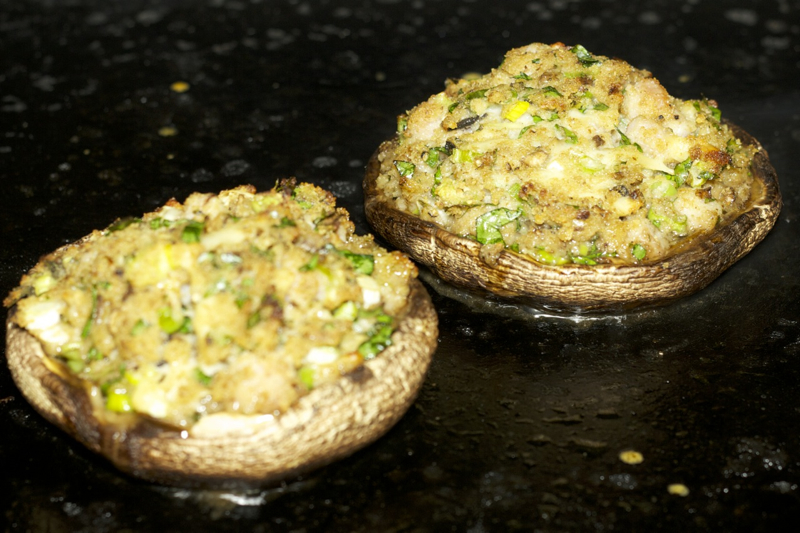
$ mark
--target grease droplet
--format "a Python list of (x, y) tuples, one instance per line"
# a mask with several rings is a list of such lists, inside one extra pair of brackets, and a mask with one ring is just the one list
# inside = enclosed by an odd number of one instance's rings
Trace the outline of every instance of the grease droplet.
[(667, 486), (668, 494), (684, 497), (688, 496), (690, 491), (684, 484), (678, 483), (674, 483)]
[(620, 460), (627, 464), (634, 465), (641, 464), (644, 460), (643, 456), (640, 452), (633, 450), (625, 450), (619, 454)]
[(170, 87), (171, 90), (177, 93), (181, 93), (185, 92), (189, 90), (190, 86), (187, 82), (182, 81), (178, 81), (173, 83)]

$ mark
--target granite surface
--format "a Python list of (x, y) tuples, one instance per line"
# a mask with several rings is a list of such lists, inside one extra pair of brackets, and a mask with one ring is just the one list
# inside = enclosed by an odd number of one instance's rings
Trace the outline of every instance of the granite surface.
[[(761, 140), (779, 175), (785, 206), (773, 232), (752, 252), (701, 293), (661, 309), (589, 320), (485, 312), (431, 291), (442, 323), (439, 348), (417, 403), (384, 438), (347, 459), (277, 486), (241, 493), (164, 488), (129, 479), (44, 421), (26, 402), (0, 364), (0, 519), (6, 531), (644, 531), (793, 531), (800, 517), (800, 231), (797, 218), (800, 177), (791, 160), (800, 150), (800, 2), (554, 0), (485, 2), (481, 1), (141, 0), (4, 0), (0, 14), (0, 293), (6, 294), (38, 257), (122, 216), (136, 215), (196, 190), (216, 191), (248, 182), (263, 190), (288, 175), (329, 188), (351, 212), (359, 232), (370, 231), (363, 214), (361, 184), (365, 163), (380, 142), (394, 133), (395, 116), (442, 88), (444, 79), (497, 66), (505, 50), (534, 41), (576, 43), (652, 71), (675, 96), (715, 98), (726, 116)], [(641, 464), (622, 461), (630, 450), (641, 453)]]

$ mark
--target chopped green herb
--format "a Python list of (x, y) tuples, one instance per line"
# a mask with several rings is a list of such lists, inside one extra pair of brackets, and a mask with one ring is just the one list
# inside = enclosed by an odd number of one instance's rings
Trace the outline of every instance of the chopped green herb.
[(631, 253), (635, 259), (639, 260), (639, 261), (643, 260), (646, 256), (646, 251), (645, 247), (640, 244), (636, 243), (631, 245)]
[(518, 138), (520, 138), (528, 131), (534, 126), (532, 125), (528, 125), (521, 129), (520, 132), (518, 136)]
[(280, 221), (275, 227), (278, 228), (294, 227), (296, 226), (296, 222), (289, 218), (285, 216), (283, 216)]
[(294, 188), (291, 195), (292, 199), (304, 210), (310, 209), (314, 204), (305, 199), (298, 195), (298, 188)]
[(717, 177), (716, 174), (706, 170), (700, 172), (697, 176), (690, 175), (687, 181), (688, 185), (694, 188), (698, 188), (704, 185), (707, 181), (715, 179)]
[(514, 76), (513, 75), (514, 79), (527, 80), (531, 80), (532, 78), (526, 73), (523, 72), (519, 74)]
[(408, 118), (406, 115), (402, 115), (397, 117), (397, 132), (400, 133), (404, 132), (407, 128)]
[(164, 227), (169, 227), (175, 223), (166, 219), (159, 217), (149, 220), (149, 227), (154, 230)]
[(616, 130), (620, 136), (620, 146), (627, 146), (631, 145), (635, 146), (640, 153), (644, 153), (642, 147), (637, 143), (631, 143), (630, 139), (618, 128)]
[(243, 292), (239, 292), (241, 293), (238, 293), (235, 299), (235, 305), (236, 305), (238, 309), (242, 309), (244, 306), (250, 299), (249, 295)]
[(49, 273), (45, 272), (35, 278), (33, 283), (34, 289), (34, 293), (38, 296), (47, 292), (51, 289), (56, 285), (56, 278)]
[(358, 307), (356, 303), (352, 301), (346, 301), (334, 310), (332, 314), (334, 318), (339, 319), (354, 321), (358, 316)]
[(657, 198), (671, 198), (676, 196), (677, 194), (676, 186), (674, 181), (670, 179), (661, 179), (654, 182), (651, 186), (650, 190), (653, 196)]
[(680, 215), (675, 218), (672, 218), (657, 212), (651, 208), (648, 212), (647, 217), (653, 225), (662, 230), (669, 230), (680, 236), (685, 236), (687, 233), (687, 217), (684, 215)]
[(367, 275), (371, 275), (374, 270), (374, 256), (370, 254), (360, 254), (351, 252), (346, 250), (343, 250), (339, 252), (350, 261), (356, 271), (361, 274)]
[(212, 382), (212, 376), (205, 374), (199, 367), (195, 369), (195, 378), (201, 385), (207, 386)]
[(486, 244), (503, 243), (501, 228), (518, 218), (522, 214), (522, 210), (518, 210), (512, 211), (506, 208), (497, 208), (478, 217), (476, 221), (476, 238), (479, 243)]
[(438, 189), (442, 182), (442, 177), (441, 168), (437, 168), (434, 174), (434, 183), (431, 189), (431, 195), (438, 196)]
[(692, 158), (689, 158), (677, 164), (674, 169), (673, 180), (678, 187), (684, 184), (690, 176), (690, 172), (693, 162)]
[(263, 257), (269, 260), (273, 260), (275, 255), (275, 251), (270, 248), (262, 249), (254, 245), (250, 245), (250, 251), (258, 256)]
[(159, 310), (159, 326), (162, 331), (168, 334), (181, 333), (192, 333), (192, 328), (191, 319), (188, 317), (183, 317), (180, 321), (172, 317), (172, 312), (171, 308), (167, 307)]
[(393, 332), (393, 328), (391, 322), (391, 318), (382, 314), (378, 316), (378, 321), (371, 331), (370, 338), (359, 346), (358, 353), (366, 360), (372, 359), (387, 347), (392, 344), (391, 336)]
[(96, 286), (91, 287), (91, 295), (92, 301), (91, 308), (89, 316), (83, 326), (81, 333), (81, 338), (87, 338), (90, 333), (92, 325), (96, 317), (97, 311), (98, 295)]
[(73, 347), (71, 348), (62, 348), (60, 355), (64, 360), (70, 370), (74, 373), (79, 373), (85, 368), (85, 364), (83, 356), (79, 348)]
[(445, 148), (439, 147), (433, 147), (425, 154), (424, 159), (427, 165), (432, 168), (435, 168), (442, 162), (443, 158), (442, 156), (446, 156), (450, 155), (450, 151)]
[(269, 207), (280, 203), (279, 197), (271, 195), (256, 195), (253, 199), (251, 204), (255, 212), (260, 213), (266, 211)]
[(320, 272), (330, 279), (332, 276), (330, 269), (326, 266), (320, 263), (320, 258), (319, 254), (315, 253), (309, 261), (308, 263), (299, 268), (300, 272), (309, 272), (315, 270)]
[(131, 329), (130, 334), (132, 336), (137, 336), (141, 334), (149, 325), (144, 319), (139, 319), (134, 325)]
[(251, 329), (253, 327), (261, 321), (261, 315), (259, 311), (257, 310), (249, 315), (248, 317), (247, 324), (247, 329)]
[(542, 90), (545, 96), (554, 97), (561, 97), (563, 96), (558, 90), (551, 86), (546, 86), (542, 88)]
[(141, 218), (131, 217), (126, 217), (118, 219), (113, 223), (106, 228), (105, 234), (114, 233), (112, 232), (120, 231), (135, 223), (141, 222)]
[(307, 389), (311, 390), (314, 386), (316, 372), (314, 368), (309, 366), (302, 366), (298, 371), (298, 377), (301, 382), (305, 385)]
[(578, 136), (572, 131), (556, 123), (555, 128), (564, 138), (563, 140), (569, 144), (576, 144), (578, 141)]
[(400, 175), (406, 177), (411, 177), (414, 173), (416, 168), (414, 164), (406, 161), (395, 160), (394, 164)]
[(582, 45), (575, 45), (570, 51), (575, 54), (582, 66), (587, 67), (599, 63), (600, 61), (592, 56)]
[(315, 253), (311, 258), (308, 263), (300, 267), (300, 272), (306, 272), (311, 271), (317, 268), (319, 263), (319, 255)]
[(721, 111), (715, 106), (710, 103), (708, 99), (704, 99), (702, 102), (703, 106), (699, 100), (692, 101), (692, 103), (697, 112), (706, 114), (710, 116), (716, 126), (719, 127), (719, 123), (721, 119)]
[(483, 90), (478, 90), (470, 92), (471, 93), (466, 94), (465, 99), (465, 100), (469, 100), (486, 97), (485, 96), (486, 92), (487, 94), (488, 89), (481, 89)]
[(196, 243), (200, 242), (200, 237), (203, 231), (204, 227), (204, 223), (197, 221), (189, 221), (183, 229), (181, 234), (181, 238), (183, 242), (188, 243)]
[(593, 266), (597, 264), (597, 259), (603, 256), (602, 254), (598, 249), (595, 243), (593, 242), (590, 244), (581, 244), (578, 248), (578, 254), (570, 254), (570, 259), (573, 263)]

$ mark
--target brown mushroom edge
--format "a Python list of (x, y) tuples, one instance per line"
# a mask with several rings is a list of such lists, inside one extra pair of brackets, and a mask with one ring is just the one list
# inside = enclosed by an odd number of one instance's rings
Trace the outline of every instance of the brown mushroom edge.
[(540, 263), (527, 256), (505, 250), (494, 256), (483, 255), (481, 243), (448, 232), (439, 226), (398, 210), (386, 203), (376, 185), (380, 167), (379, 156), (393, 148), (395, 140), (385, 141), (370, 159), (363, 184), (366, 216), (375, 231), (393, 246), (405, 252), (445, 282), (470, 294), (562, 314), (600, 314), (647, 308), (663, 305), (701, 290), (756, 246), (774, 226), (781, 208), (781, 196), (776, 173), (763, 147), (740, 127), (728, 122), (735, 135), (743, 142), (758, 148), (751, 168), (755, 178), (752, 197), (746, 210), (724, 224), (687, 242), (665, 259), (634, 265), (603, 265), (591, 266), (574, 264), (555, 266)]
[(7, 360), (14, 380), (25, 397), (44, 418), (65, 431), (93, 451), (103, 455), (122, 471), (145, 480), (172, 486), (224, 489), (241, 489), (263, 487), (322, 466), (347, 456), (380, 438), (401, 418), (414, 401), (423, 382), (437, 343), (438, 319), (428, 293), (419, 281), (413, 280), (407, 310), (400, 320), (389, 347), (353, 372), (336, 381), (313, 390), (280, 416), (253, 421), (242, 432), (214, 437), (197, 438), (138, 415), (115, 415), (97, 407), (83, 382), (46, 357), (39, 341), (9, 319), (7, 323)]

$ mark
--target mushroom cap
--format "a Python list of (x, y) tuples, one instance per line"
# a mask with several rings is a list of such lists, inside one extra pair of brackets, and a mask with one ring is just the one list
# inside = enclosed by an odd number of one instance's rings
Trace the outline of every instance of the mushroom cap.
[(437, 343), (438, 319), (429, 296), (420, 282), (413, 279), (405, 313), (400, 317), (390, 345), (376, 357), (338, 380), (316, 388), (279, 416), (244, 416), (226, 419), (218, 431), (199, 436), (164, 426), (142, 415), (109, 413), (95, 402), (87, 385), (58, 363), (46, 357), (42, 346), (36, 338), (9, 319), (7, 323), (7, 359), (12, 376), (22, 393), (40, 414), (93, 451), (103, 455), (121, 470), (136, 477), (163, 484), (189, 487), (248, 488), (267, 485), (292, 475), (303, 473), (349, 455), (381, 437), (400, 419), (414, 401), (423, 382)]
[(744, 210), (713, 230), (688, 241), (660, 260), (633, 265), (590, 265), (572, 264), (556, 266), (539, 263), (532, 258), (506, 249), (497, 254), (482, 253), (483, 244), (458, 236), (437, 225), (396, 209), (384, 200), (376, 184), (380, 169), (379, 156), (394, 149), (397, 139), (383, 142), (368, 163), (363, 184), (366, 216), (376, 232), (392, 245), (427, 267), (442, 280), (468, 292), (561, 313), (585, 313), (610, 312), (662, 305), (701, 290), (747, 253), (766, 236), (777, 220), (781, 207), (781, 197), (777, 176), (766, 152), (756, 139), (734, 124), (726, 122), (742, 142), (757, 148), (751, 169), (755, 178), (750, 202)]

